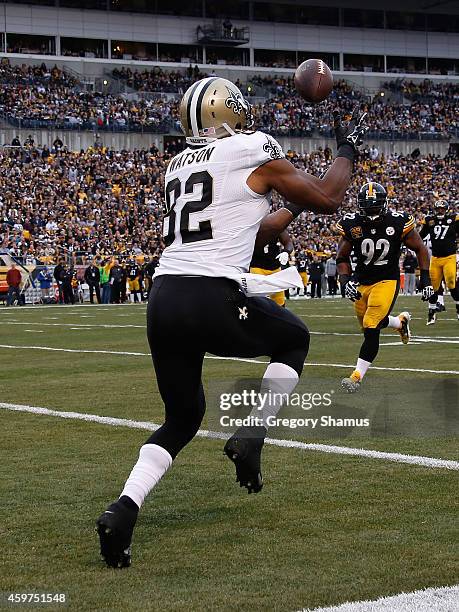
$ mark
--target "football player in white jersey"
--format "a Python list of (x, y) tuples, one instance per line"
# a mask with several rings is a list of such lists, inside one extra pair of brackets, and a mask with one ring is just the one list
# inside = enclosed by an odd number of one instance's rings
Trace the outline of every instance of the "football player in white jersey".
[[(118, 500), (109, 506), (97, 521), (102, 556), (110, 567), (127, 567), (131, 562), (130, 544), (139, 509), (145, 498), (169, 468), (177, 454), (197, 433), (205, 411), (205, 401), (201, 378), (203, 360), (206, 352), (221, 356), (252, 357), (267, 355), (272, 357), (261, 383), (263, 390), (290, 394), (298, 382), (309, 347), (309, 332), (303, 322), (292, 313), (265, 297), (247, 297), (232, 278), (248, 271), (255, 243), (263, 245), (278, 236), (303, 209), (330, 215), (338, 209), (350, 182), (354, 159), (366, 128), (363, 115), (359, 117), (356, 110), (349, 124), (341, 124), (336, 115), (337, 157), (323, 177), (318, 178), (297, 169), (286, 159), (280, 145), (269, 135), (253, 130), (251, 107), (234, 84), (226, 79), (210, 77), (198, 81), (187, 90), (181, 102), (181, 121), (188, 147), (170, 161), (165, 177), (164, 250), (154, 276), (147, 312), (147, 331), (159, 389), (165, 405), (165, 423), (147, 439)], [(264, 425), (238, 429), (225, 445), (225, 453), (235, 463), (238, 482), (252, 493), (262, 489), (261, 452), (267, 431)], [(270, 214), (270, 192), (274, 189), (288, 201), (284, 208)], [(280, 406), (271, 408), (276, 413)]]

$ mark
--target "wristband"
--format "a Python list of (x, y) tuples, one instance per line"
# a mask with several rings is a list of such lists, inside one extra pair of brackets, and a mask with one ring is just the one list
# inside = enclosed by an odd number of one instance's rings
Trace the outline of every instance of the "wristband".
[(354, 147), (349, 143), (346, 142), (341, 144), (338, 147), (337, 153), (337, 157), (343, 157), (353, 162), (357, 154), (357, 153)]
[(339, 274), (339, 281), (341, 286), (343, 287), (349, 282), (350, 278), (351, 278), (349, 274)]
[(423, 269), (421, 269), (420, 274), (420, 283), (421, 289), (431, 285), (431, 282), (429, 270)]
[(287, 209), (292, 215), (294, 219), (298, 217), (301, 213), (305, 211), (306, 210), (302, 207), (291, 202), (286, 202), (288, 203), (284, 204), (283, 208)]

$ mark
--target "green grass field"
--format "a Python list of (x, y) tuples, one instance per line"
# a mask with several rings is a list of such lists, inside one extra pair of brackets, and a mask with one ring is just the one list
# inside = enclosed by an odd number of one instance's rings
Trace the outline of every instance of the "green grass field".
[[(295, 610), (377, 597), (426, 587), (457, 584), (457, 471), (377, 459), (269, 446), (264, 450), (264, 490), (250, 497), (235, 484), (234, 468), (222, 454), (222, 441), (197, 438), (186, 448), (144, 506), (134, 539), (132, 568), (122, 571), (108, 570), (99, 558), (94, 521), (107, 504), (117, 497), (148, 432), (140, 430), (1, 409), (2, 428), (2, 563), (0, 592), (65, 593), (70, 610)], [(0, 309), (0, 360), (1, 402), (160, 423), (163, 407), (156, 386), (144, 330), (145, 305), (119, 306), (53, 307)], [(414, 343), (402, 347), (395, 332), (385, 332), (376, 365), (385, 369), (371, 371), (357, 401), (375, 409), (388, 394), (395, 413), (416, 425), (419, 394), (433, 388), (429, 405), (442, 423), (454, 424), (457, 396), (459, 327), (451, 300), (435, 326), (425, 327), (425, 307), (419, 299), (400, 297), (394, 311), (409, 309), (413, 314)], [(338, 300), (290, 301), (290, 307), (306, 321), (312, 333), (309, 363), (303, 375), (338, 389), (340, 379), (352, 370), (336, 366), (354, 364), (361, 342), (350, 302)], [(412, 436), (406, 426), (400, 435), (369, 436), (351, 430), (342, 438), (307, 437), (307, 441), (458, 460), (457, 430), (445, 428)], [(206, 359), (204, 379), (206, 387), (214, 381), (261, 377), (266, 365), (246, 361)], [(39, 346), (67, 351), (39, 350)], [(301, 431), (291, 436), (302, 440)]]

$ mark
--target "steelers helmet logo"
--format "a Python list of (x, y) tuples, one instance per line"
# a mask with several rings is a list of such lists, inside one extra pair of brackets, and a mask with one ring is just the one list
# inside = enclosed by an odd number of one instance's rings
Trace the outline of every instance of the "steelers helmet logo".
[(386, 228), (386, 234), (390, 236), (393, 235), (394, 235), (395, 231), (394, 227), (389, 226), (389, 227)]

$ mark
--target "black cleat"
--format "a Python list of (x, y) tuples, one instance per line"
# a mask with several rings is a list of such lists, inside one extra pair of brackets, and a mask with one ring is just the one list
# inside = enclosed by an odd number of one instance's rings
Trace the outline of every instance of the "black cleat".
[(240, 427), (226, 443), (223, 451), (236, 466), (236, 482), (240, 482), (240, 487), (246, 487), (249, 493), (258, 493), (263, 488), (263, 481), (261, 471), (261, 453), (263, 446), (266, 433), (265, 427)]
[(137, 519), (138, 509), (134, 502), (129, 498), (125, 498), (128, 502), (119, 500), (110, 505), (107, 509), (96, 521), (96, 530), (99, 536), (100, 542), (100, 553), (108, 567), (117, 568), (123, 568), (131, 566), (131, 543), (133, 531)]
[(431, 325), (435, 324), (436, 320), (436, 310), (432, 309), (429, 308), (428, 313), (428, 317), (426, 325), (428, 326)]

